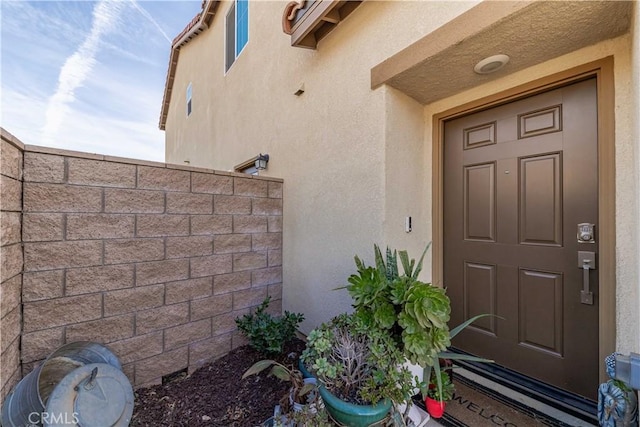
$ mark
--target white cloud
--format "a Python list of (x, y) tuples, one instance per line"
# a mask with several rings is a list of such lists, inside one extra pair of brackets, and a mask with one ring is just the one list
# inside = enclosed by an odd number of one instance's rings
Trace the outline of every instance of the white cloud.
[(45, 144), (49, 142), (56, 136), (61, 124), (70, 111), (70, 104), (74, 101), (76, 89), (84, 84), (96, 62), (95, 57), (98, 50), (101, 38), (117, 26), (118, 20), (121, 10), (121, 3), (109, 1), (99, 1), (93, 11), (93, 23), (89, 34), (77, 50), (66, 61), (60, 71), (56, 93), (49, 99), (43, 135)]

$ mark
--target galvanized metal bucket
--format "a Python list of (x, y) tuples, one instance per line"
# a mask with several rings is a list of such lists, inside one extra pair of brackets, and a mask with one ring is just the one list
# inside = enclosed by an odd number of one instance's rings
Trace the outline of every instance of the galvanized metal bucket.
[(121, 372), (121, 366), (119, 360), (106, 346), (93, 342), (75, 342), (63, 346), (54, 351), (43, 363), (22, 379), (6, 398), (2, 408), (2, 414), (1, 423), (3, 427), (27, 427), (43, 425), (43, 417), (48, 399), (55, 388), (67, 375), (82, 366), (95, 363), (99, 363), (109, 365)]

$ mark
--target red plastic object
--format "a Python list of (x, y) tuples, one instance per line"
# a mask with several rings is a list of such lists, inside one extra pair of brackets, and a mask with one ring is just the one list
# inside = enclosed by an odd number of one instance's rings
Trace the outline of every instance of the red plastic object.
[(425, 404), (428, 412), (433, 418), (441, 418), (445, 411), (446, 403), (445, 401), (439, 401), (426, 396), (425, 400)]

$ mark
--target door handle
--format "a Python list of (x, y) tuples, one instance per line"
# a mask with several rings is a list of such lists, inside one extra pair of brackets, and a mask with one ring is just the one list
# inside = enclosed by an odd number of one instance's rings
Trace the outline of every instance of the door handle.
[(583, 271), (583, 287), (580, 293), (580, 300), (582, 304), (593, 305), (593, 294), (590, 289), (589, 278), (590, 274), (590, 270), (596, 270), (595, 256), (595, 252), (583, 251), (578, 251), (578, 268), (581, 268)]

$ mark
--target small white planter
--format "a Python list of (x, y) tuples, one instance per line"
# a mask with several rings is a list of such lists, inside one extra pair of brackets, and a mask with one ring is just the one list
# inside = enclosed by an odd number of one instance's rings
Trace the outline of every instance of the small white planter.
[[(430, 419), (430, 415), (414, 404), (413, 404), (409, 411), (409, 420), (413, 423), (413, 427), (424, 427)], [(406, 408), (406, 404), (402, 404), (397, 407), (398, 412), (403, 414)]]

